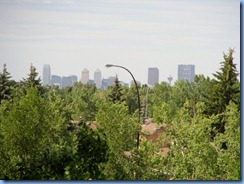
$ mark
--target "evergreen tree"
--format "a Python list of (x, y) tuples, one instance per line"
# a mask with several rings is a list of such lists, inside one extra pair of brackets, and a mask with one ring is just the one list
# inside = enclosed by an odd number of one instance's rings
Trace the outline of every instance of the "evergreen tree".
[(122, 98), (122, 87), (118, 79), (117, 75), (116, 74), (115, 83), (111, 88), (111, 90), (108, 96), (109, 97), (109, 101), (114, 102), (112, 103), (116, 103), (118, 101), (124, 101)]
[(31, 64), (30, 71), (29, 75), (28, 73), (28, 78), (22, 80), (24, 81), (21, 81), (21, 84), (25, 90), (25, 92), (27, 88), (32, 87), (37, 87), (38, 91), (41, 92), (42, 95), (44, 92), (44, 88), (42, 86), (41, 80), (39, 76), (38, 78), (38, 72), (37, 72), (35, 67)]
[(230, 101), (232, 101), (236, 104), (240, 104), (240, 100), (239, 96), (240, 94), (239, 83), (238, 78), (237, 80), (238, 74), (236, 68), (236, 64), (234, 64), (233, 59), (234, 61), (233, 55), (234, 51), (233, 49), (229, 49), (229, 53), (228, 55), (224, 54), (224, 61), (220, 63), (223, 65), (221, 66), (220, 71), (213, 74), (216, 79), (214, 80), (216, 85), (216, 88), (215, 95), (217, 103), (215, 107), (215, 111), (216, 113), (220, 113), (224, 112)]
[[(212, 114), (217, 115), (218, 115), (219, 119), (214, 123), (212, 125), (212, 130), (211, 135), (213, 140), (217, 133), (224, 133), (225, 131), (225, 127), (226, 119), (223, 113), (225, 112), (227, 106), (229, 105), (230, 101), (232, 101), (237, 105), (240, 107), (240, 84), (237, 78), (238, 74), (236, 68), (236, 64), (234, 64), (233, 59), (234, 61), (233, 55), (234, 51), (233, 49), (229, 49), (229, 53), (228, 55), (224, 54), (224, 61), (220, 63), (222, 64), (220, 70), (214, 74), (213, 74), (215, 78), (213, 81), (213, 85), (212, 91), (213, 89), (213, 94), (210, 98), (212, 102), (209, 107), (212, 109)], [(223, 141), (222, 148), (227, 149), (227, 147), (225, 141), (224, 143)]]
[[(124, 87), (122, 92), (123, 96), (123, 100), (125, 100), (127, 107), (128, 105), (129, 113), (132, 115), (138, 108), (138, 102), (137, 91), (134, 81), (128, 89), (128, 87)], [(140, 89), (140, 86), (137, 87)]]
[(7, 70), (6, 64), (4, 64), (3, 72), (1, 73), (0, 71), (0, 105), (2, 100), (10, 100), (12, 97), (11, 87), (11, 83), (10, 78), (11, 78), (10, 74)]

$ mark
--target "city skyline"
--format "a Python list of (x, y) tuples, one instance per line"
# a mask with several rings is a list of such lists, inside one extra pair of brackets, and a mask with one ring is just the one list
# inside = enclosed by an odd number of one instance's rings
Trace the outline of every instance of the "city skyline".
[[(41, 77), (44, 86), (45, 85), (57, 84), (62, 88), (68, 86), (73, 86), (74, 83), (79, 81), (84, 84), (94, 83), (98, 89), (105, 89), (109, 86), (113, 85), (115, 80), (116, 76), (110, 76), (107, 78), (102, 77), (102, 72), (98, 69), (97, 68), (94, 72), (93, 78), (90, 78), (90, 71), (86, 68), (82, 70), (80, 79), (75, 75), (64, 76), (54, 75), (51, 74), (51, 66), (48, 64), (44, 64), (43, 67), (43, 74)], [(179, 64), (178, 67), (178, 81), (181, 80), (186, 80), (190, 82), (194, 82), (195, 72), (195, 65), (187, 64)], [(152, 87), (157, 83), (165, 82), (171, 85), (172, 78), (173, 79), (171, 75), (167, 78), (167, 81), (159, 81), (159, 69), (157, 68), (153, 68), (149, 67), (148, 70), (148, 76), (147, 83), (144, 83)], [(129, 83), (134, 82), (123, 81), (119, 79), (120, 83), (129, 87)], [(103, 84), (105, 79), (106, 82), (107, 80), (106, 84)], [(137, 82), (141, 84), (141, 83), (142, 82), (138, 81)]]
[(216, 0), (195, 1), (191, 0), (167, 0), (163, 1), (153, 0), (115, 1), (107, 0), (82, 1), (72, 0), (18, 0), (8, 1), (2, 0), (0, 4), (0, 14), (2, 18), (0, 22), (0, 71), (3, 67), (3, 63), (7, 63), (7, 68), (14, 80), (18, 81), (27, 77), (31, 63), (37, 68), (37, 71), (41, 77), (43, 64), (48, 63), (52, 66), (52, 73), (62, 76), (75, 75), (80, 77), (82, 70), (87, 67), (92, 74), (98, 67), (103, 74), (104, 79), (117, 74), (121, 81), (131, 81), (131, 77), (127, 72), (117, 68), (106, 69), (104, 65), (108, 63), (121, 65), (129, 69), (137, 80), (143, 84), (147, 84), (147, 71), (149, 67), (155, 67), (160, 70), (159, 81), (166, 81), (169, 76), (173, 77), (172, 84), (177, 80), (177, 65), (182, 64), (192, 64), (196, 66), (195, 74), (201, 74), (213, 78), (212, 74), (220, 69), (224, 51), (227, 55), (229, 47), (235, 49), (234, 58), (239, 73), (240, 71), (240, 1)]
[[(81, 76), (80, 78), (75, 75), (71, 74), (64, 76), (63, 76), (56, 74), (52, 74), (51, 71), (51, 66), (48, 64), (44, 64), (43, 66), (43, 70), (42, 75), (39, 75), (42, 81), (43, 85), (46, 85), (59, 84), (61, 88), (63, 87), (62, 82), (63, 84), (63, 79), (68, 80), (70, 80), (70, 82), (66, 82), (70, 84), (69, 86), (71, 86), (75, 83), (73, 82), (80, 82), (84, 84), (92, 83), (96, 84), (97, 88), (102, 88), (105, 86), (101, 84), (103, 80), (108, 80), (107, 82), (108, 84), (106, 85), (110, 86), (113, 85), (116, 77), (117, 76), (121, 84), (129, 87), (129, 84), (134, 81), (133, 80), (129, 81), (123, 81), (116, 75), (112, 76), (108, 76), (106, 79), (102, 74), (102, 72), (98, 69), (95, 70), (93, 74), (95, 75), (90, 75), (90, 71), (86, 68), (81, 71)], [(158, 73), (157, 75), (157, 81), (153, 82), (156, 83), (165, 82), (167, 81), (158, 81)], [(141, 84), (141, 83), (138, 79), (137, 82)], [(150, 85), (152, 85), (148, 83), (144, 83)], [(48, 82), (43, 82), (44, 81), (50, 81)], [(148, 74), (148, 79), (149, 77), (149, 72)], [(47, 66), (48, 68), (48, 73), (47, 70)], [(157, 68), (153, 68), (153, 69), (157, 69), (158, 70)], [(89, 77), (92, 76), (93, 76), (93, 78)], [(147, 68), (150, 69), (152, 68)]]

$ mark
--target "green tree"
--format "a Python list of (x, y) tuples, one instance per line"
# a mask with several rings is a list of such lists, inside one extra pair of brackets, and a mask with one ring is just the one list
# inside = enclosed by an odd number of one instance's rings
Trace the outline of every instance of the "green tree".
[[(26, 88), (26, 94), (14, 97), (13, 103), (5, 101), (0, 107), (0, 179), (12, 179), (16, 180), (21, 179), (61, 179), (97, 179), (101, 178), (101, 171), (99, 166), (101, 162), (106, 162), (106, 142), (100, 138), (97, 132), (93, 132), (90, 128), (84, 125), (74, 132), (68, 131), (68, 125), (71, 120), (71, 114), (62, 97), (54, 91), (50, 91), (47, 95), (47, 98), (43, 98), (36, 87)], [(99, 151), (100, 155), (96, 155)]]
[[(122, 90), (123, 96), (123, 98), (126, 103), (127, 107), (128, 105), (129, 114), (131, 114), (131, 115), (135, 113), (135, 112), (138, 108), (138, 97), (136, 87), (134, 83), (132, 83), (130, 87), (123, 87), (123, 92)], [(138, 86), (139, 90), (140, 93), (140, 86)], [(139, 93), (141, 99), (141, 92), (140, 94)]]
[(114, 103), (118, 102), (116, 101), (121, 101), (121, 102), (123, 101), (122, 96), (122, 87), (118, 79), (118, 78), (117, 74), (114, 82), (116, 83), (112, 86), (111, 86), (109, 90), (110, 90), (109, 94), (108, 95), (109, 101), (113, 102)]
[(132, 150), (132, 154), (130, 158), (129, 159), (130, 167), (127, 168), (129, 168), (134, 180), (166, 180), (168, 176), (167, 175), (165, 166), (166, 160), (165, 161), (165, 156), (162, 155), (162, 151), (163, 150), (159, 149), (158, 145), (150, 141), (148, 141), (144, 138), (141, 138), (140, 147), (140, 149), (136, 149)]
[(78, 128), (78, 132), (74, 135), (76, 138), (75, 148), (76, 147), (74, 154), (72, 156), (72, 160), (65, 168), (65, 179), (74, 180), (90, 180), (105, 179), (102, 171), (103, 169), (101, 164), (106, 162), (108, 161), (107, 152), (108, 148), (107, 143), (105, 139), (101, 138), (96, 130), (92, 130), (86, 123), (82, 123)]
[(229, 102), (232, 101), (236, 104), (240, 105), (240, 87), (238, 79), (237, 80), (238, 74), (236, 68), (236, 64), (234, 64), (234, 60), (233, 55), (234, 51), (233, 49), (229, 49), (229, 53), (228, 55), (224, 54), (224, 60), (225, 61), (221, 62), (221, 66), (220, 71), (218, 71), (214, 74), (213, 74), (216, 79), (214, 80), (216, 85), (216, 89), (214, 97), (214, 99), (217, 103), (215, 105), (214, 112), (217, 113), (221, 113), (225, 111), (226, 106), (228, 106)]
[(168, 104), (171, 98), (172, 92), (171, 93), (172, 89), (171, 86), (166, 84), (165, 82), (159, 83), (161, 84), (156, 83), (152, 90), (150, 90), (151, 92), (148, 97), (149, 101), (148, 106), (149, 115), (150, 113), (151, 117), (154, 117), (154, 109), (160, 107), (164, 102)]
[(215, 118), (216, 117), (209, 118), (202, 114), (204, 107), (204, 103), (198, 103), (196, 107), (197, 109), (197, 115), (192, 118), (181, 118), (180, 116), (176, 116), (175, 120), (171, 124), (171, 125), (166, 127), (166, 130), (168, 138), (168, 145), (170, 149), (169, 153), (167, 155), (166, 172), (170, 175), (172, 180), (211, 180), (222, 179), (219, 175), (219, 168), (217, 164), (217, 160), (218, 154), (215, 148), (211, 143), (209, 138), (210, 138), (211, 129), (210, 127)]
[(40, 77), (38, 77), (38, 72), (37, 72), (35, 67), (31, 64), (30, 71), (30, 73), (29, 73), (27, 78), (25, 80), (23, 77), (23, 79), (20, 83), (24, 90), (25, 90), (30, 87), (37, 87), (37, 88), (43, 95), (44, 91), (44, 87), (43, 89)]
[(8, 100), (12, 99), (11, 80), (10, 82), (10, 78), (11, 78), (9, 71), (8, 73), (6, 65), (5, 63), (3, 69), (2, 74), (0, 71), (0, 105), (2, 100)]
[[(213, 89), (214, 91), (212, 96), (208, 95), (212, 102), (208, 104), (212, 114), (216, 115), (219, 114), (219, 120), (212, 124), (212, 140), (214, 139), (217, 133), (224, 133), (225, 131), (225, 123), (226, 123), (223, 112), (224, 113), (227, 106), (229, 105), (230, 101), (232, 101), (240, 107), (240, 83), (237, 78), (238, 74), (236, 69), (236, 65), (234, 64), (234, 60), (233, 56), (234, 50), (230, 49), (228, 55), (224, 54), (224, 60), (225, 61), (221, 62), (221, 66), (220, 71), (218, 71), (214, 74), (213, 74), (215, 78), (213, 81)], [(222, 148), (227, 149), (226, 142), (222, 142)]]
[(99, 108), (98, 112), (96, 116), (96, 121), (99, 127), (99, 132), (107, 141), (109, 149), (109, 161), (104, 166), (104, 170), (103, 172), (107, 179), (111, 180), (117, 180), (126, 179), (130, 178), (130, 173), (128, 167), (128, 161), (125, 156), (125, 151), (130, 151), (131, 149), (136, 147), (136, 141), (137, 135), (140, 130), (140, 125), (138, 122), (138, 118), (137, 114), (132, 116), (129, 115), (127, 106), (123, 103), (118, 102), (116, 103), (108, 102), (110, 103), (103, 103)]
[(25, 95), (21, 97), (15, 97), (13, 104), (9, 104), (11, 107), (9, 111), (2, 113), (0, 118), (2, 126), (1, 127), (1, 137), (2, 135), (1, 144), (1, 164), (0, 169), (2, 174), (1, 178), (8, 179), (44, 179), (45, 171), (42, 170), (44, 164), (45, 167), (45, 162), (43, 162), (45, 156), (50, 150), (50, 146), (55, 146), (51, 143), (60, 137), (58, 131), (62, 125), (60, 121), (60, 114), (53, 114), (53, 109), (49, 109), (44, 100), (40, 95), (36, 88), (28, 88)]
[(75, 85), (71, 88), (68, 89), (70, 90), (64, 89), (62, 89), (63, 93), (62, 95), (65, 100), (65, 102), (68, 107), (72, 112), (72, 119), (79, 120), (81, 116), (82, 117), (83, 121), (94, 121), (95, 119), (95, 115), (97, 111), (97, 107), (98, 99), (96, 99), (95, 94), (97, 90), (95, 84), (85, 84), (85, 85), (80, 82), (79, 83), (75, 83)]
[(208, 78), (210, 77), (206, 77), (203, 75), (195, 75), (194, 82), (196, 86), (196, 90), (199, 95), (198, 101), (200, 102), (204, 102), (205, 106), (204, 113), (205, 114), (209, 116), (211, 116), (213, 113), (213, 105), (211, 105), (215, 102), (212, 99), (212, 98), (215, 94), (215, 90), (216, 86), (213, 79)]
[(154, 113), (153, 120), (158, 123), (165, 123), (167, 124), (173, 121), (173, 119), (177, 111), (175, 110), (178, 108), (173, 105), (169, 104), (165, 102), (163, 102), (161, 106), (155, 106), (154, 111)]
[[(240, 164), (241, 162), (240, 158), (241, 154), (240, 149), (240, 138), (241, 140), (240, 133), (240, 111), (238, 105), (231, 101), (230, 101), (228, 107), (227, 105), (225, 113), (224, 115), (226, 120), (225, 131), (222, 135), (222, 133), (217, 135), (215, 139), (214, 143), (218, 152), (218, 164), (220, 169), (221, 167), (221, 171), (220, 174), (222, 179), (229, 180), (240, 180), (241, 174)], [(222, 142), (226, 142), (228, 149), (221, 149), (222, 147)]]

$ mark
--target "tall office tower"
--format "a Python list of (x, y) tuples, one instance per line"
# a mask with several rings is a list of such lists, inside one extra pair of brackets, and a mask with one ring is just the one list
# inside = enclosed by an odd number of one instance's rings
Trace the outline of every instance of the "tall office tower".
[(72, 80), (70, 76), (67, 77), (63, 76), (62, 79), (62, 83), (61, 88), (64, 88), (68, 86), (72, 86)]
[(97, 88), (100, 89), (102, 85), (101, 74), (101, 72), (98, 68), (94, 73), (94, 81), (96, 85)]
[(182, 64), (178, 65), (178, 80), (183, 80), (187, 81), (192, 82), (194, 81), (195, 71), (195, 65), (185, 65)]
[(101, 89), (106, 90), (108, 88), (108, 84), (109, 80), (107, 79), (102, 79), (102, 84)]
[(76, 81), (77, 82), (78, 79), (76, 75), (71, 75), (70, 77), (71, 79), (71, 81), (72, 87)]
[(112, 76), (108, 78), (108, 87), (114, 85), (115, 83), (115, 81), (116, 77), (114, 76)]
[(61, 77), (56, 75), (52, 75), (51, 78), (51, 83), (52, 85), (56, 85), (60, 87), (58, 88), (61, 88)]
[(81, 81), (83, 84), (87, 84), (89, 80), (89, 71), (85, 68), (82, 72)]
[(154, 84), (159, 82), (159, 72), (158, 68), (148, 68), (148, 84), (153, 85), (154, 85)]
[(44, 64), (43, 67), (43, 85), (50, 85), (51, 84), (51, 80), (50, 82), (51, 78), (51, 69), (49, 64)]

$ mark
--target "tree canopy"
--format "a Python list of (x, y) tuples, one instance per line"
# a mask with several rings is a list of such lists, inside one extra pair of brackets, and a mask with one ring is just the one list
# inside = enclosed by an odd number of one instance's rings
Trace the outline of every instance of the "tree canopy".
[[(224, 53), (220, 68), (211, 78), (203, 75), (195, 75), (194, 82), (182, 81), (176, 81), (172, 86), (164, 82), (156, 84), (153, 88), (143, 85), (138, 87), (144, 113), (145, 123), (138, 121), (138, 105), (137, 90), (133, 84), (129, 87), (121, 85), (116, 77), (115, 84), (105, 90), (97, 89), (95, 85), (78, 82), (73, 86), (60, 89), (54, 86), (43, 86), (35, 67), (31, 65), (28, 77), (19, 82), (13, 81), (5, 64), (0, 75), (0, 179), (7, 180), (25, 180), (29, 179), (38, 180), (240, 180), (241, 175), (240, 162), (240, 83), (234, 60), (234, 50), (230, 49), (228, 54)], [(144, 126), (148, 125), (155, 122), (158, 126), (152, 130), (157, 140), (153, 141), (146, 134), (141, 132)], [(139, 147), (137, 148), (137, 135), (139, 135)], [(159, 129), (164, 131), (159, 133)], [(166, 147), (168, 151), (164, 153)]]

